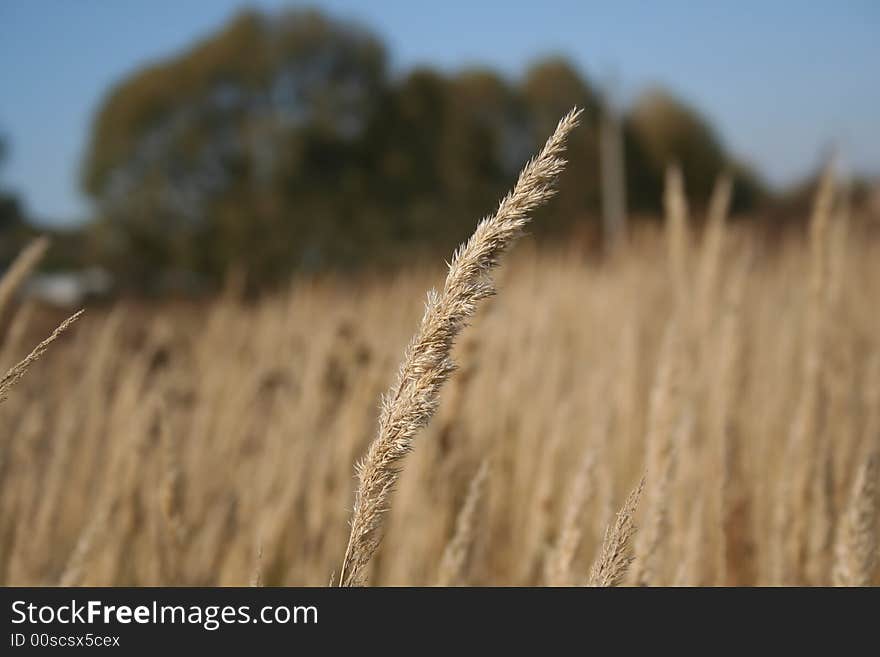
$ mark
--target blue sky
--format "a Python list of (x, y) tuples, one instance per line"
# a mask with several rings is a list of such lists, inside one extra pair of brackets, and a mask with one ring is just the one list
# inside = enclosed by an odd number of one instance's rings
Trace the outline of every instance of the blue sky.
[[(705, 3), (670, 0), (663, 2), (547, 0), (540, 2), (491, 2), (449, 0), (432, 4), (400, 0), (330, 0), (312, 3), (339, 17), (358, 19), (385, 39), (396, 71), (422, 63), (453, 69), (472, 64), (489, 65), (515, 78), (535, 56), (565, 54), (595, 81), (615, 75), (624, 98), (653, 83), (664, 85), (698, 107), (714, 124), (727, 146), (777, 184), (789, 183), (813, 170), (821, 154), (836, 143), (847, 166), (858, 171), (880, 175), (880, 4), (872, 0), (792, 2), (743, 0)], [(1, 0), (0, 11), (0, 133), (8, 138), (12, 151), (0, 184), (19, 192), (30, 214), (46, 222), (66, 222), (87, 216), (89, 205), (77, 190), (78, 170), (93, 114), (109, 86), (148, 61), (181, 51), (196, 38), (210, 33), (242, 6), (276, 7), (303, 3), (224, 0)]]

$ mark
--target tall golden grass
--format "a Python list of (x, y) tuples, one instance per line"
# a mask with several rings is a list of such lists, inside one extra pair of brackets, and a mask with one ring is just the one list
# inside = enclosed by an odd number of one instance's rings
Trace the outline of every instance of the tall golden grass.
[[(121, 302), (110, 310), (92, 309), (21, 376), (0, 408), (0, 582), (10, 585), (322, 585), (332, 582), (402, 585), (749, 585), (753, 584), (864, 585), (878, 583), (878, 451), (880, 439), (880, 247), (863, 216), (852, 215), (828, 175), (807, 233), (769, 247), (753, 230), (725, 222), (730, 183), (720, 181), (703, 231), (685, 204), (684, 182), (674, 170), (668, 178), (666, 231), (644, 230), (606, 260), (597, 260), (575, 247), (541, 249), (526, 241), (499, 271), (498, 295), (484, 299), (458, 345), (443, 337), (429, 364), (400, 372), (399, 359), (419, 318), (423, 292), (443, 277), (429, 267), (355, 281), (330, 276), (292, 281), (289, 289), (256, 302), (242, 301), (233, 288), (203, 308)], [(352, 468), (391, 424), (377, 403), (388, 382), (422, 376), (427, 365), (441, 367), (406, 436), (406, 458), (382, 462), (399, 472), (378, 497), (352, 476)], [(30, 306), (7, 312), (0, 368), (10, 369), (30, 351)], [(369, 500), (383, 520), (358, 532), (359, 500)], [(360, 540), (369, 553), (340, 565), (347, 548)], [(411, 363), (425, 356), (417, 339), (406, 355)], [(461, 368), (447, 379), (449, 351)], [(470, 273), (483, 286), (483, 264)]]

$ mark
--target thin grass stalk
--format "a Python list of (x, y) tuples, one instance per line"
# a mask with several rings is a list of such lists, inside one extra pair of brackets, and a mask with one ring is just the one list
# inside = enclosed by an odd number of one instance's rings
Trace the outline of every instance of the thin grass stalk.
[(534, 211), (554, 195), (556, 180), (565, 167), (564, 152), (566, 137), (577, 124), (581, 111), (575, 109), (564, 116), (540, 153), (522, 171), (513, 190), (501, 201), (495, 214), (482, 220), (469, 240), (458, 249), (451, 261), (443, 290), (429, 292), (425, 310), (419, 329), (406, 351), (395, 383), (384, 397), (381, 405), (378, 434), (364, 458), (357, 466), (358, 485), (352, 514), (350, 535), (338, 580), (344, 587), (366, 583), (368, 566), (380, 543), (383, 518), (387, 510), (391, 493), (399, 477), (401, 460), (412, 450), (414, 435), (428, 424), (438, 405), (440, 390), (454, 369), (451, 352), (454, 341), (476, 310), (478, 303), (494, 294), (495, 288), (489, 274), (497, 265), (500, 257), (522, 232)]
[(623, 580), (632, 561), (629, 549), (630, 542), (636, 531), (634, 518), (645, 483), (646, 478), (642, 477), (638, 485), (629, 495), (623, 506), (616, 516), (614, 523), (607, 528), (600, 552), (591, 569), (587, 586), (598, 587), (611, 587)]
[(7, 307), (16, 291), (27, 278), (39, 263), (48, 248), (50, 243), (48, 238), (41, 236), (33, 241), (21, 251), (0, 280), (0, 318), (5, 312)]
[(9, 369), (0, 381), (0, 402), (5, 401), (9, 391), (24, 375), (30, 366), (40, 358), (48, 348), (50, 344), (56, 340), (81, 316), (84, 311), (80, 310), (65, 320), (53, 331), (51, 335), (39, 344), (21, 361)]
[(467, 567), (476, 538), (477, 528), (477, 514), (483, 498), (489, 471), (488, 461), (484, 459), (469, 485), (465, 501), (456, 519), (454, 535), (445, 549), (440, 564), (437, 586), (456, 586), (465, 583)]

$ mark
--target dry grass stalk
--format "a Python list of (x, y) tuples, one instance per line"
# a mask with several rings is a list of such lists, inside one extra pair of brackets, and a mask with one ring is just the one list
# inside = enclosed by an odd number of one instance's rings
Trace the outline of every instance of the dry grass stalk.
[(862, 386), (862, 403), (865, 409), (865, 416), (861, 432), (862, 440), (869, 446), (880, 434), (880, 352), (876, 352), (869, 357), (865, 366), (864, 380)]
[(704, 517), (706, 504), (704, 497), (698, 497), (691, 502), (691, 507), (687, 522), (684, 526), (683, 551), (678, 560), (678, 566), (674, 575), (672, 585), (677, 587), (694, 586), (703, 586), (706, 584), (701, 579), (704, 569), (703, 557), (705, 552), (704, 546), (705, 532), (705, 524)]
[(31, 365), (41, 357), (45, 352), (50, 344), (56, 340), (62, 334), (81, 316), (84, 311), (80, 310), (65, 320), (53, 331), (51, 335), (39, 344), (21, 361), (8, 370), (0, 382), (0, 402), (4, 402), (8, 395), (8, 391), (19, 381)]
[(644, 526), (637, 536), (634, 548), (633, 565), (629, 572), (629, 579), (635, 586), (660, 586), (665, 583), (663, 569), (665, 553), (664, 546), (670, 527), (669, 509), (678, 453), (685, 450), (686, 444), (693, 428), (693, 416), (688, 412), (684, 412), (675, 431), (674, 439), (662, 458), (653, 460), (656, 485), (649, 487), (649, 505), (646, 510), (646, 518)]
[(672, 439), (676, 418), (680, 412), (684, 389), (685, 372), (682, 340), (683, 326), (676, 318), (668, 322), (664, 332), (654, 378), (650, 392), (648, 414), (648, 422), (645, 440), (645, 448), (649, 467), (653, 470), (661, 471), (672, 447)]
[(32, 241), (26, 248), (21, 251), (0, 280), (0, 316), (2, 316), (16, 291), (37, 265), (42, 258), (49, 246), (49, 239), (43, 236)]
[(34, 313), (34, 304), (30, 303), (25, 303), (17, 309), (14, 315), (6, 333), (3, 337), (2, 344), (0, 347), (0, 368), (6, 369), (13, 362), (13, 354), (18, 351), (25, 338), (25, 334), (30, 327), (32, 318)]
[(878, 500), (878, 478), (880, 478), (880, 453), (874, 451), (865, 461), (859, 469), (852, 493), (835, 550), (835, 562), (832, 574), (834, 586), (871, 586), (877, 559), (877, 554), (880, 543), (878, 539), (878, 515), (880, 511)]
[[(263, 586), (263, 545), (262, 541), (258, 541), (256, 556), (252, 575), (250, 581), (250, 587), (259, 587)], [(332, 585), (332, 575), (331, 577), (331, 587)]]
[(159, 441), (162, 454), (161, 462), (162, 470), (160, 483), (158, 488), (160, 569), (166, 582), (170, 581), (176, 585), (183, 583), (186, 575), (180, 563), (186, 546), (186, 525), (183, 517), (185, 482), (180, 461), (180, 447), (174, 439), (168, 420), (171, 414), (166, 401), (159, 401), (156, 417), (159, 429)]
[(716, 537), (717, 542), (713, 572), (715, 585), (745, 585), (754, 581), (752, 559), (754, 548), (754, 530), (752, 523), (751, 501), (746, 488), (745, 461), (735, 411), (741, 403), (741, 391), (743, 351), (742, 336), (742, 317), (747, 269), (752, 255), (747, 252), (734, 271), (725, 292), (724, 313), (720, 323), (718, 339), (718, 368), (710, 397), (710, 423), (709, 432), (720, 469), (718, 497), (715, 501), (720, 536)]
[(725, 240), (726, 224), (732, 193), (732, 178), (728, 172), (719, 176), (713, 189), (697, 272), (695, 299), (698, 314), (697, 318), (699, 334), (703, 335), (707, 333), (713, 310), (713, 301), (717, 296), (718, 279), (720, 274)]
[(815, 458), (818, 436), (818, 413), (820, 402), (820, 378), (823, 364), (824, 324), (827, 306), (828, 278), (829, 225), (835, 193), (833, 166), (828, 166), (820, 182), (809, 227), (810, 274), (802, 350), (801, 388), (793, 420), (790, 425), (786, 448), (788, 463), (803, 465), (781, 479), (776, 509), (775, 533), (776, 537), (773, 576), (776, 584), (791, 585), (800, 581), (803, 571), (809, 526), (810, 495), (817, 470)]
[(629, 495), (622, 508), (618, 513), (614, 523), (607, 528), (600, 552), (590, 571), (588, 585), (595, 587), (609, 587), (614, 586), (624, 578), (632, 559), (629, 553), (629, 543), (636, 530), (634, 518), (645, 483), (643, 476), (638, 485)]
[(583, 458), (574, 479), (564, 513), (559, 536), (547, 564), (546, 583), (551, 586), (572, 586), (575, 582), (572, 564), (582, 539), (582, 518), (585, 506), (595, 490), (594, 475), (596, 461), (594, 452), (590, 450)]
[(477, 513), (483, 498), (489, 471), (488, 462), (484, 459), (469, 485), (465, 501), (456, 519), (454, 535), (444, 550), (439, 569), (437, 586), (457, 586), (465, 583), (469, 559), (475, 542), (477, 527)]
[(684, 303), (689, 296), (690, 286), (688, 275), (691, 241), (688, 223), (688, 210), (683, 178), (680, 168), (676, 165), (669, 165), (666, 171), (664, 199), (665, 217), (665, 225), (670, 272), (678, 303)]
[(77, 586), (81, 582), (85, 569), (95, 550), (97, 542), (107, 529), (111, 512), (111, 505), (107, 503), (99, 503), (98, 510), (83, 530), (58, 581), (58, 586), (66, 587)]
[[(880, 262), (875, 217), (857, 203), (847, 224), (838, 222), (841, 204), (835, 201), (828, 229), (827, 258), (795, 232), (782, 231), (772, 244), (747, 221), (725, 224), (722, 257), (710, 268), (708, 232), (701, 243), (692, 306), (675, 307), (665, 242), (648, 226), (613, 258), (592, 261), (570, 245), (519, 250), (504, 268), (505, 290), (464, 334), (479, 345), (477, 359), (460, 342), (456, 356), (469, 369), (466, 386), (443, 390), (443, 407), (423, 435), (429, 441), (408, 458), (382, 531), (386, 545), (369, 564), (370, 580), (381, 585), (434, 584), (472, 473), (460, 483), (461, 468), (492, 454), (491, 490), (477, 512), (476, 540), (464, 582), (489, 585), (538, 584), (552, 566), (577, 530), (583, 533), (571, 569), (584, 580), (622, 501), (620, 486), (647, 475), (633, 548), (636, 556), (623, 582), (772, 585), (779, 545), (797, 557), (786, 581), (796, 584), (855, 582), (860, 562), (851, 530), (853, 485), (880, 432), (880, 315), (874, 305)], [(415, 319), (411, 306), (400, 302), (430, 288), (430, 269), (407, 269), (397, 273), (344, 281), (331, 275), (295, 280), (289, 289), (243, 304), (226, 297), (193, 308), (183, 304), (126, 302), (104, 309), (50, 346), (51, 365), (31, 367), (0, 408), (5, 430), (0, 439), (0, 584), (28, 586), (62, 582), (101, 585), (237, 585), (254, 580), (255, 537), (265, 538), (262, 578), (266, 584), (320, 586), (339, 565), (351, 500), (350, 467), (372, 438), (376, 401)], [(45, 308), (31, 303), (8, 315), (3, 373), (37, 343), (28, 333), (44, 320)], [(577, 517), (572, 486), (587, 444), (595, 457), (595, 497)], [(815, 402), (806, 406), (805, 364), (818, 307), (821, 329)], [(662, 457), (671, 430), (675, 472), (667, 476), (645, 437), (653, 432)], [(806, 416), (809, 438), (791, 450), (792, 422), (806, 408)], [(775, 515), (783, 498), (793, 533), (780, 542)], [(638, 579), (640, 544), (646, 545), (651, 575)], [(675, 350), (663, 346), (670, 317), (676, 323)], [(703, 324), (695, 322), (701, 293), (709, 296)], [(611, 430), (592, 436), (602, 414), (608, 413)], [(685, 441), (678, 430), (688, 413), (694, 427)], [(170, 551), (179, 519), (185, 539)], [(112, 513), (108, 524), (94, 523), (97, 512)]]
[(645, 448), (647, 469), (652, 475), (652, 482), (647, 489), (647, 530), (639, 533), (635, 548), (635, 566), (630, 573), (634, 584), (643, 585), (656, 584), (657, 568), (660, 559), (659, 550), (668, 525), (669, 502), (667, 498), (672, 481), (674, 462), (673, 455), (677, 416), (681, 411), (683, 377), (681, 325), (674, 319), (668, 322), (664, 332), (654, 378), (650, 391)]
[(530, 219), (531, 213), (554, 195), (556, 179), (566, 165), (563, 155), (566, 136), (577, 125), (580, 110), (573, 110), (562, 119), (542, 150), (522, 171), (513, 190), (501, 201), (495, 214), (481, 221), (472, 236), (453, 256), (442, 292), (429, 292), (421, 325), (406, 351), (395, 383), (384, 397), (380, 413), (378, 435), (357, 468), (359, 482), (352, 514), (351, 531), (339, 578), (342, 586), (361, 585), (366, 581), (367, 567), (381, 540), (382, 517), (387, 510), (389, 496), (399, 476), (399, 462), (411, 451), (413, 438), (430, 420), (437, 408), (440, 389), (455, 368), (450, 355), (454, 340), (476, 310), (478, 302), (494, 294), (494, 286), (489, 275), (503, 253), (519, 235)]
[(850, 219), (850, 204), (847, 186), (843, 185), (837, 195), (838, 199), (827, 233), (827, 281), (824, 296), (825, 315), (835, 317), (834, 321), (827, 321), (823, 340), (824, 352), (820, 382), (823, 419), (816, 449), (816, 472), (813, 478), (811, 494), (812, 514), (809, 529), (805, 571), (807, 583), (824, 586), (830, 585), (834, 559), (834, 538), (837, 531), (838, 515), (834, 509), (845, 504), (848, 491), (838, 483), (847, 480), (855, 469), (854, 459), (859, 457), (860, 451), (837, 449), (839, 444), (851, 444), (856, 432), (855, 422), (856, 372), (850, 314), (851, 310), (844, 292), (848, 261), (848, 239)]

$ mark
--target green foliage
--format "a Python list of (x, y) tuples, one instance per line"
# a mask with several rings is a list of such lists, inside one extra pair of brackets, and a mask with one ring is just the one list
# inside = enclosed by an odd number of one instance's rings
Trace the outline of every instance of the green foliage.
[[(91, 228), (91, 245), (125, 283), (145, 289), (162, 287), (164, 279), (196, 276), (210, 282), (221, 281), (229, 267), (244, 269), (257, 284), (280, 282), (293, 271), (328, 267), (349, 268), (372, 262), (390, 263), (426, 249), (448, 249), (469, 234), (477, 217), (487, 214), (514, 179), (525, 159), (541, 144), (563, 114), (575, 104), (588, 110), (569, 148), (571, 161), (559, 194), (535, 226), (541, 232), (560, 233), (595, 219), (599, 206), (598, 129), (600, 98), (578, 71), (561, 58), (539, 61), (516, 83), (485, 69), (446, 74), (424, 68), (396, 77), (389, 75), (382, 41), (359, 25), (330, 19), (314, 11), (290, 11), (273, 16), (251, 11), (240, 14), (214, 35), (178, 55), (138, 71), (111, 90), (97, 114), (82, 172), (82, 186), (95, 201), (100, 216)], [(629, 191), (637, 207), (657, 209), (663, 168), (670, 159), (680, 161), (695, 192), (703, 194), (726, 163), (723, 150), (707, 125), (692, 111), (665, 96), (637, 105), (625, 125)]]
[(560, 183), (559, 193), (537, 225), (539, 231), (560, 232), (578, 223), (583, 223), (596, 215), (600, 206), (599, 136), (600, 98), (585, 79), (564, 59), (554, 58), (538, 62), (527, 71), (521, 86), (521, 91), (530, 121), (529, 150), (534, 151), (553, 130), (557, 121), (573, 106), (584, 108), (581, 125), (569, 138), (568, 155), (569, 163)]
[[(5, 268), (14, 258), (32, 236), (34, 232), (26, 222), (23, 211), (17, 197), (0, 186), (0, 269)], [(8, 142), (0, 135), (0, 173), (5, 164), (9, 151)]]
[(761, 183), (745, 166), (730, 159), (712, 128), (695, 110), (662, 90), (655, 89), (644, 93), (636, 102), (628, 118), (627, 126), (629, 163), (634, 173), (629, 190), (634, 207), (653, 208), (662, 194), (664, 176), (667, 165), (676, 164), (681, 168), (689, 195), (699, 203), (707, 202), (717, 178), (723, 171), (730, 171), (734, 178), (734, 209), (742, 209), (755, 205), (763, 193)]

